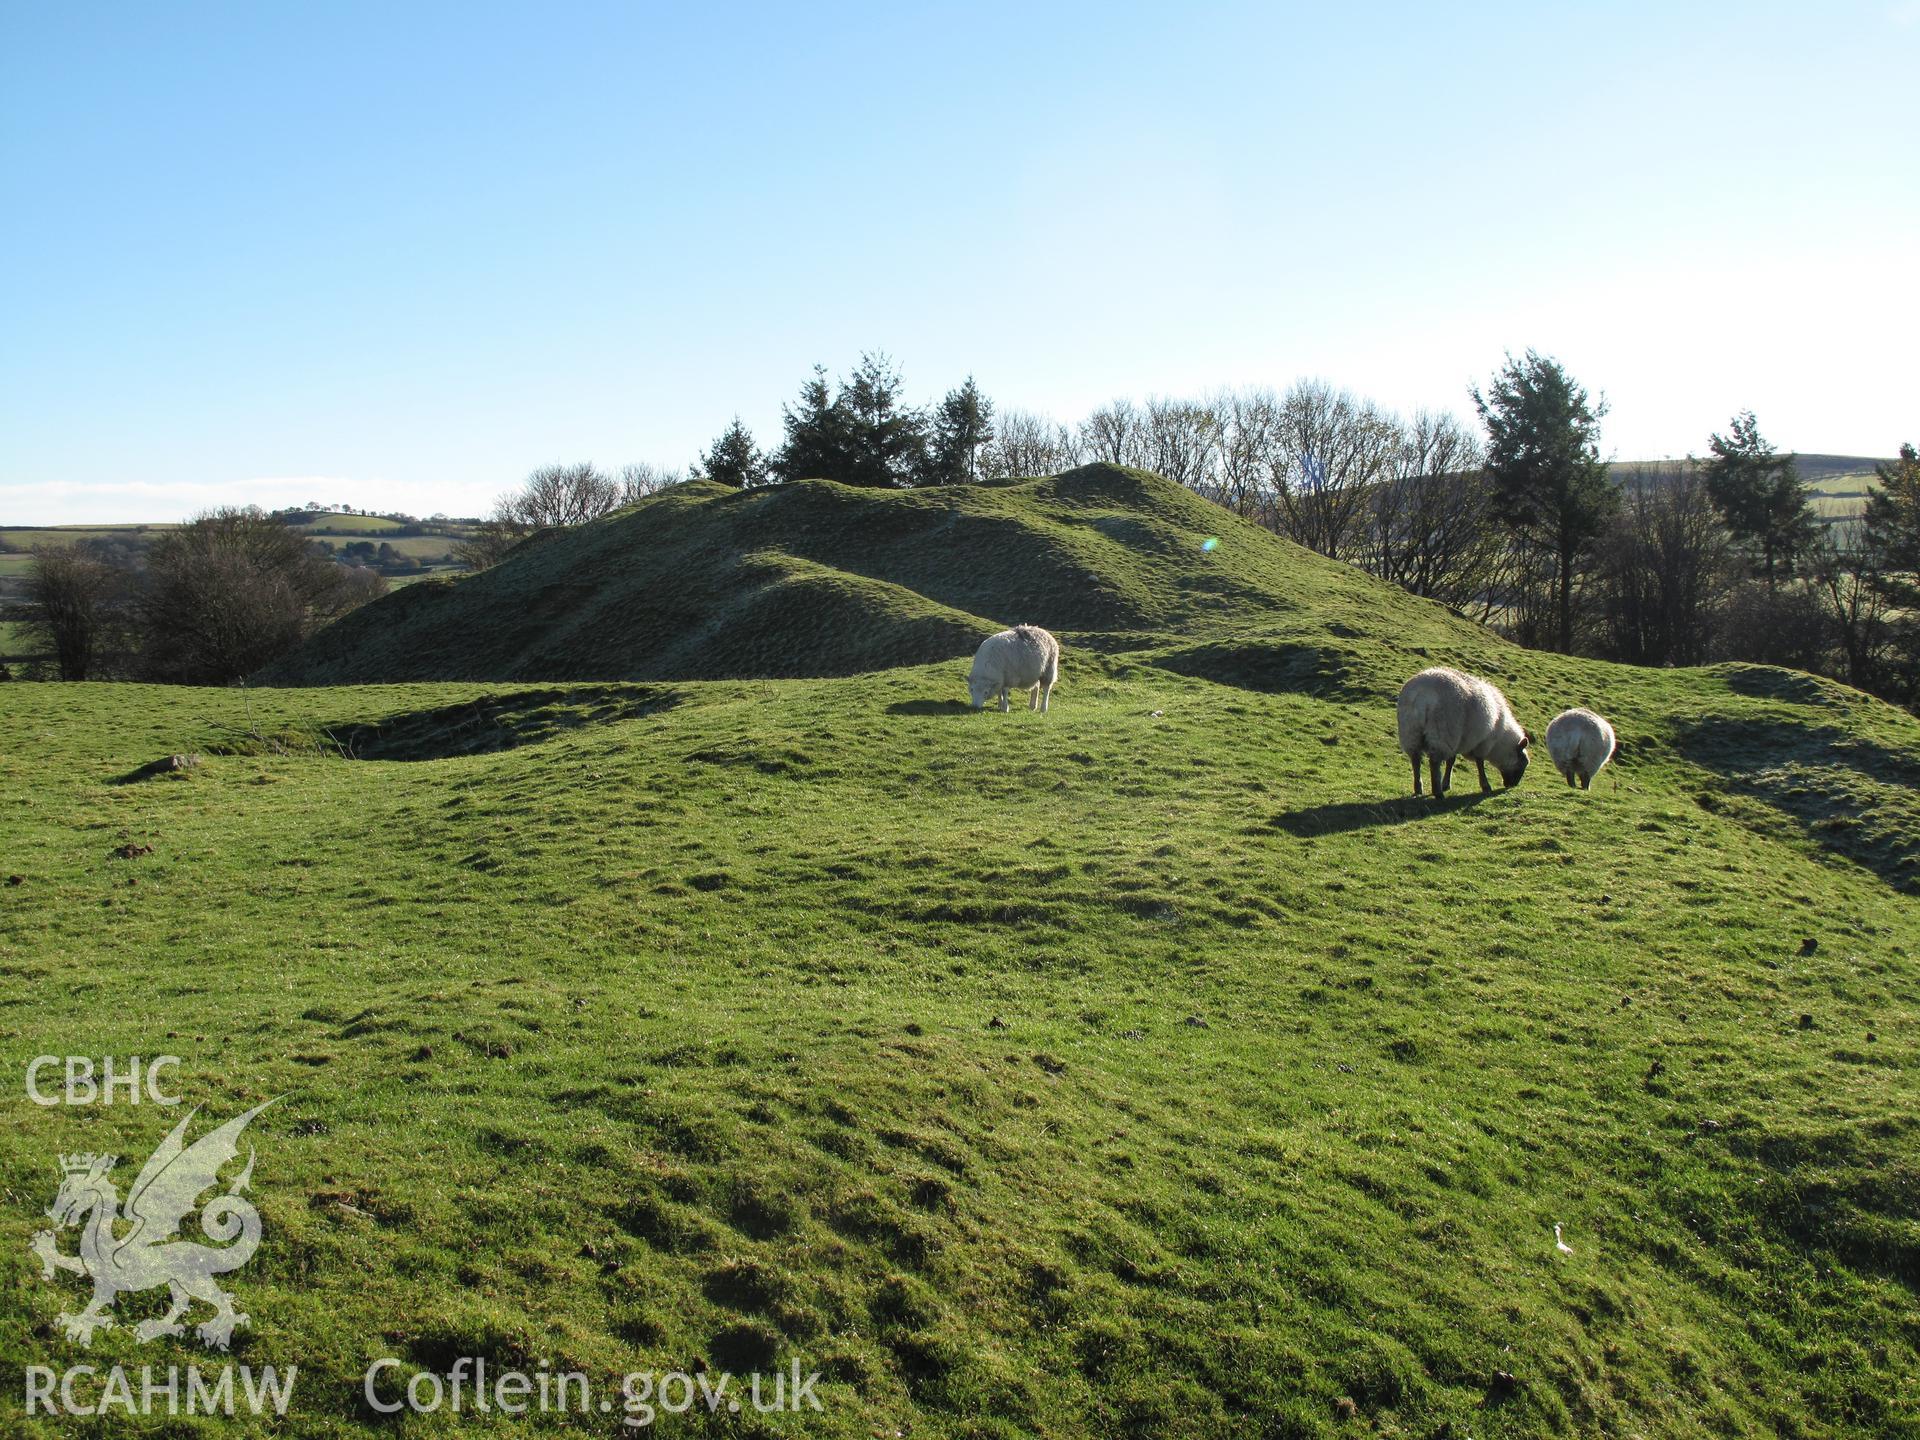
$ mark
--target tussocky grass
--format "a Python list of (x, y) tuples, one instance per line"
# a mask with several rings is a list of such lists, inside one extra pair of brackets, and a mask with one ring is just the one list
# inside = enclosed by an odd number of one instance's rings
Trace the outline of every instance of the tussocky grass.
[[(0, 697), (0, 800), (8, 814), (0, 891), (0, 1058), (12, 1079), (0, 1155), (6, 1364), (213, 1364), (194, 1346), (131, 1339), (156, 1297), (121, 1297), (121, 1324), (81, 1351), (54, 1324), (83, 1298), (77, 1279), (44, 1284), (25, 1249), (57, 1182), (56, 1151), (118, 1151), (123, 1186), (175, 1117), (147, 1105), (39, 1110), (22, 1097), (24, 1064), (37, 1054), (181, 1056), (179, 1087), (210, 1123), (284, 1094), (249, 1130), (266, 1241), (231, 1286), (251, 1320), (233, 1358), (300, 1368), (296, 1404), (276, 1434), (615, 1432), (608, 1417), (376, 1420), (359, 1401), (361, 1373), (379, 1356), (443, 1372), (456, 1356), (580, 1371), (821, 1369), (822, 1415), (662, 1417), (690, 1433), (975, 1436), (1692, 1433), (1913, 1434), (1920, 1250), (1913, 794), (1920, 725), (1844, 688), (1774, 670), (1636, 671), (1514, 651), (1488, 638), (1420, 655), (1306, 604), (1227, 639), (1143, 635), (1070, 647), (1051, 715), (968, 713), (953, 663), (843, 679), (530, 686), (433, 684), (251, 691), (13, 684)], [(1563, 704), (1598, 703), (1628, 749), (1591, 793), (1568, 791), (1541, 758), (1518, 789), (1415, 804), (1392, 735), (1392, 686), (1428, 658), (1494, 669), (1535, 732)], [(188, 1433), (186, 1420), (51, 1421), (44, 1433)], [(176, 751), (201, 763), (147, 780), (130, 775)]]

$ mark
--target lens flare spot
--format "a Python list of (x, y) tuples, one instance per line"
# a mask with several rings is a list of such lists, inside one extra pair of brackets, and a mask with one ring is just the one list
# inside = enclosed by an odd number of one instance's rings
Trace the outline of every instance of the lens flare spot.
[(1211, 552), (1217, 549), (1220, 543), (1219, 537), (1208, 537), (1201, 543), (1201, 549), (1206, 552)]

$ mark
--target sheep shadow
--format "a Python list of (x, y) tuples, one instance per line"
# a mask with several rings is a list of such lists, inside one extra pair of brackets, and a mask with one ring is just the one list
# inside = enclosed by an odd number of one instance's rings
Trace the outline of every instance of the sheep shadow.
[(898, 715), (936, 715), (943, 716), (971, 714), (973, 708), (964, 701), (920, 699), (897, 702), (886, 707), (886, 713)]
[(148, 763), (122, 774), (108, 778), (104, 783), (115, 786), (126, 786), (190, 769), (196, 763), (198, 758), (181, 755), (171, 755)]
[(1409, 795), (1390, 800), (1340, 802), (1308, 807), (1282, 813), (1269, 822), (1268, 828), (1281, 830), (1300, 838), (1309, 838), (1406, 823), (1437, 815), (1459, 813), (1494, 797), (1477, 789), (1467, 793), (1451, 793), (1437, 803), (1429, 797)]

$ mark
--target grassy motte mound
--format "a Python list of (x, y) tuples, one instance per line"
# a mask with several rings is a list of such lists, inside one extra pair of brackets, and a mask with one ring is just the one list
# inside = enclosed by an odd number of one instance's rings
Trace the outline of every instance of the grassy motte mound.
[(477, 576), (417, 583), (359, 610), (259, 677), (269, 684), (333, 684), (428, 680), (641, 680), (844, 675), (969, 655), (982, 636), (1006, 625), (1031, 621), (1059, 632), (1195, 634), (1345, 614), (1359, 633), (1433, 642), (1472, 633), (1438, 607), (1402, 595), (1246, 523), (1158, 476), (1091, 465), (1054, 478), (889, 493), (818, 481), (744, 492), (706, 483), (682, 485), (579, 529), (541, 534)]

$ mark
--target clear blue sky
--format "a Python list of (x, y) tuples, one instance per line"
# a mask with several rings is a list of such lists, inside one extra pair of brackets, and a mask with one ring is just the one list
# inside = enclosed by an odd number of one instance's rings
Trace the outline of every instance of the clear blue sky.
[(1920, 3), (1709, 5), (1066, 5), (659, 7), (636, 4), (47, 4), (0, 0), (0, 523), (175, 519), (212, 503), (323, 500), (469, 514), (547, 460), (687, 462), (739, 411), (764, 443), (812, 363), (842, 371), (869, 347), (892, 353), (919, 399), (973, 374), (997, 402), (1073, 418), (1105, 399), (1324, 376), (1391, 405), (1459, 408), (1510, 348), (1548, 351), (1612, 403), (1605, 441), (1620, 458), (1688, 453), (1742, 406), (1786, 449), (1887, 454), (1920, 431), (1920, 113), (1914, 106)]

